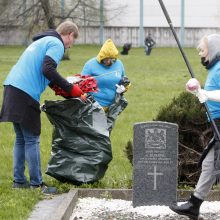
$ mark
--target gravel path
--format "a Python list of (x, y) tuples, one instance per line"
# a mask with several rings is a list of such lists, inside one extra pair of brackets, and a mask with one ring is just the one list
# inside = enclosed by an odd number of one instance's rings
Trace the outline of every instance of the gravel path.
[[(180, 216), (171, 211), (167, 206), (142, 206), (134, 208), (132, 206), (132, 202), (123, 200), (113, 199), (108, 199), (86, 198), (79, 199), (77, 204), (70, 219), (71, 220), (186, 220), (190, 218)], [(201, 210), (201, 215), (200, 219), (209, 220), (220, 220), (220, 202), (204, 202), (201, 207), (200, 212)]]

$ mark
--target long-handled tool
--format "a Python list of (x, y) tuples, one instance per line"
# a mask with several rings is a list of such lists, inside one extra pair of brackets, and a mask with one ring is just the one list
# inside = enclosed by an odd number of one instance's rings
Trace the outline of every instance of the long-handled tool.
[[(162, 0), (158, 0), (165, 16), (168, 23), (175, 39), (177, 43), (179, 49), (185, 62), (189, 72), (192, 78), (195, 78), (190, 64), (183, 50), (176, 33), (173, 26), (170, 18), (168, 13)], [(208, 117), (209, 117), (211, 125), (212, 125), (214, 131), (219, 141), (220, 139), (220, 135), (217, 127), (214, 120), (211, 117), (211, 115), (209, 111), (208, 107), (206, 103), (204, 103)]]

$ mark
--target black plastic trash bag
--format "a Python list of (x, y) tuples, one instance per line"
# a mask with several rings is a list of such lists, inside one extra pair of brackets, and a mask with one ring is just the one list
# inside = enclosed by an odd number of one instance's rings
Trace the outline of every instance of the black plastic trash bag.
[(46, 173), (60, 181), (65, 182), (71, 182), (75, 184), (90, 183), (97, 181), (103, 177), (108, 167), (109, 162), (112, 160), (112, 153), (110, 137), (110, 131), (118, 114), (127, 106), (127, 102), (122, 96), (117, 102), (112, 105), (113, 110), (108, 112), (110, 121), (101, 106), (90, 97), (86, 102), (82, 102), (79, 98), (75, 98), (64, 100), (50, 101), (46, 101), (42, 108), (42, 109), (46, 114), (53, 127), (52, 146), (51, 157), (48, 163)]

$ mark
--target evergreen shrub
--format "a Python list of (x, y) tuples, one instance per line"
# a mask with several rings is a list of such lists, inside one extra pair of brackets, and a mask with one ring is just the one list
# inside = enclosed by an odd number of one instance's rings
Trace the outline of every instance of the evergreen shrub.
[[(200, 171), (197, 166), (202, 152), (204, 148), (207, 144), (213, 135), (213, 134), (210, 128), (210, 124), (207, 119), (206, 110), (204, 105), (200, 104), (197, 98), (191, 94), (187, 92), (182, 92), (177, 98), (173, 98), (171, 102), (167, 105), (162, 107), (153, 121), (164, 121), (178, 124), (179, 139), (178, 148), (179, 155), (178, 156), (178, 179), (179, 185), (184, 184), (195, 185), (200, 175)], [(131, 164), (133, 155), (132, 150), (132, 143), (133, 142), (129, 141), (125, 149), (126, 154)]]

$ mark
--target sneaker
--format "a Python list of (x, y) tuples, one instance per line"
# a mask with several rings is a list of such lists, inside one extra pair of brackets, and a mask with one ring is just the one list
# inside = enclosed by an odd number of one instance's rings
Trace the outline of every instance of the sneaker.
[(44, 183), (43, 183), (39, 185), (31, 185), (30, 188), (33, 189), (39, 189), (40, 188), (42, 193), (48, 195), (52, 194), (56, 194), (57, 192), (57, 191), (56, 187), (50, 187), (48, 186)]
[(25, 189), (30, 188), (30, 186), (28, 182), (23, 183), (13, 182), (12, 188), (17, 189)]

